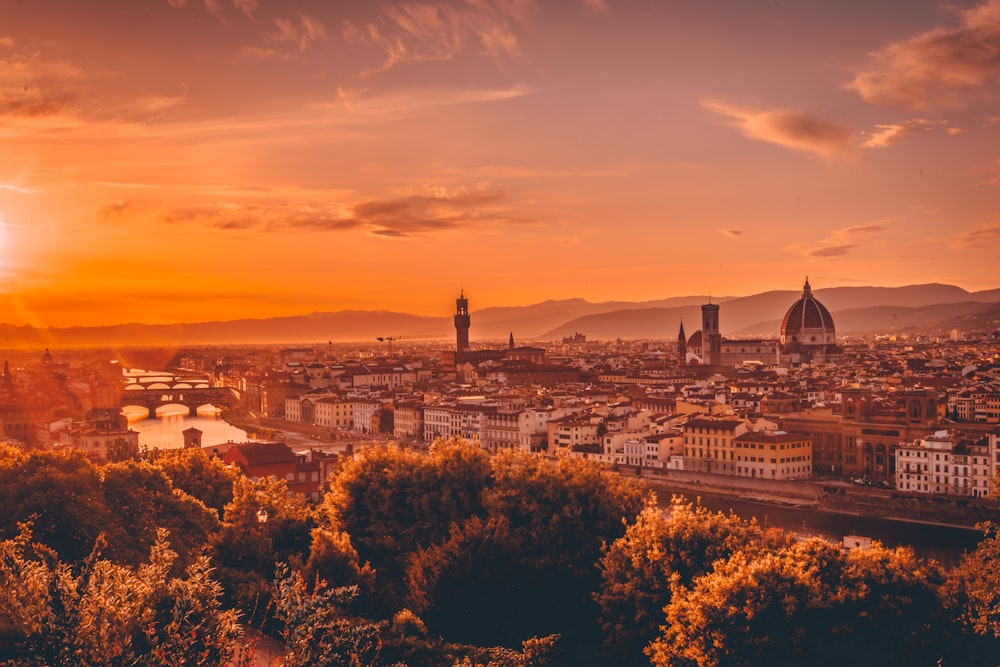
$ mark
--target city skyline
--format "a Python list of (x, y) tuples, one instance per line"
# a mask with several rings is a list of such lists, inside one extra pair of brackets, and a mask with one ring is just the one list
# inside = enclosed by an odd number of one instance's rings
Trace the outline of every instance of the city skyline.
[(474, 309), (568, 298), (639, 301), (709, 293), (727, 297), (798, 288), (807, 274), (814, 288), (945, 283), (976, 291), (1000, 286), (993, 260), (1000, 244), (1000, 0), (962, 2), (665, 3), (617, 0), (291, 3), (261, 0), (37, 1), (0, 0), (0, 322), (56, 327), (126, 322), (165, 323), (265, 317), (354, 309), (448, 316), (461, 289), (475, 297)]

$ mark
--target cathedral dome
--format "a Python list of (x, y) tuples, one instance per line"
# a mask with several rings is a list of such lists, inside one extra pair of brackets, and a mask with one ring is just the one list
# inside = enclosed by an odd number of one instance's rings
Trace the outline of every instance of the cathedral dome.
[(816, 346), (831, 345), (835, 343), (835, 332), (833, 320), (828, 310), (812, 295), (810, 285), (807, 278), (802, 295), (787, 311), (781, 325), (781, 344), (786, 347), (791, 345)]

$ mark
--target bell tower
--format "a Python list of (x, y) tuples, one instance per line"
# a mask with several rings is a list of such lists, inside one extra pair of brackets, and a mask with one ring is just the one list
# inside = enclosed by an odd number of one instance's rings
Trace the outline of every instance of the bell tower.
[(721, 363), (721, 334), (719, 330), (719, 305), (710, 303), (702, 306), (702, 348), (704, 365), (716, 365)]
[(454, 317), (454, 325), (456, 329), (456, 352), (461, 353), (467, 351), (469, 346), (469, 339), (470, 317), (468, 307), (468, 301), (464, 296), (464, 291), (463, 289), (460, 296), (456, 301), (456, 313)]

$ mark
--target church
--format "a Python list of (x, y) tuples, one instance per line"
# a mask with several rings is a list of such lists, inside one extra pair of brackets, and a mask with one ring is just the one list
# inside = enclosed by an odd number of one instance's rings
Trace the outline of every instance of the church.
[(814, 296), (807, 278), (800, 298), (789, 307), (782, 321), (779, 339), (726, 339), (721, 336), (719, 325), (720, 305), (710, 303), (702, 306), (702, 328), (687, 338), (681, 322), (678, 338), (678, 365), (735, 366), (747, 364), (775, 364), (797, 366), (804, 364), (825, 364), (839, 359), (844, 351), (837, 345), (833, 319), (826, 307)]

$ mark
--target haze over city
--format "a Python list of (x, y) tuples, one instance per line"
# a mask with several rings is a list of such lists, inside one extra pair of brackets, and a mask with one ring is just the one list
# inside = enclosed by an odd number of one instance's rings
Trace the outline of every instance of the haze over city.
[(474, 295), (475, 308), (566, 298), (647, 300), (686, 294), (744, 295), (772, 289), (797, 289), (807, 274), (815, 287), (948, 283), (973, 291), (997, 287), (995, 260), (1000, 239), (1000, 98), (1000, 2), (712, 2), (471, 0), (454, 2), (268, 2), (264, 0), (170, 0), (146, 1), (0, 0), (0, 272), (5, 323), (55, 327), (123, 322), (161, 323), (293, 315), (318, 310), (379, 309), (448, 316), (460, 289)]

